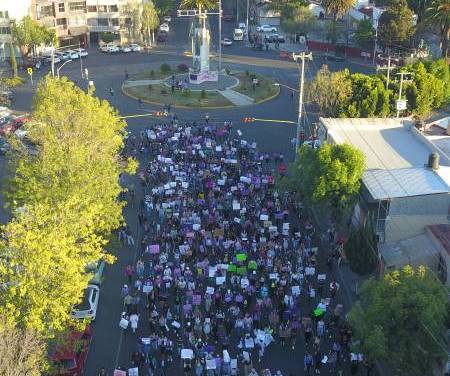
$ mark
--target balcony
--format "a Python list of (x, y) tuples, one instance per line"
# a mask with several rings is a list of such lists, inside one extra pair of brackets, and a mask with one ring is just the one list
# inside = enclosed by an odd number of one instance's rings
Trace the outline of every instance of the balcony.
[(88, 27), (90, 32), (119, 32), (120, 30), (120, 26), (100, 26), (96, 25), (94, 26), (90, 26)]

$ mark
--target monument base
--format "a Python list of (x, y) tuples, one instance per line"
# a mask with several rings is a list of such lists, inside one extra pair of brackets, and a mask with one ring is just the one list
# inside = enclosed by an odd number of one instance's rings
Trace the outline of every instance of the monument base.
[(216, 82), (218, 81), (218, 71), (203, 71), (197, 72), (191, 69), (189, 71), (189, 82), (192, 84), (201, 84), (201, 83), (209, 81)]

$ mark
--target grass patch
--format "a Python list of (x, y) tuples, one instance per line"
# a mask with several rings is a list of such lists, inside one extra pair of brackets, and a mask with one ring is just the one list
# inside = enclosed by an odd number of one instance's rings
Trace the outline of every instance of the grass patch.
[(220, 107), (233, 105), (220, 94), (216, 92), (205, 92), (202, 96), (202, 92), (196, 91), (187, 91), (183, 92), (179, 90), (175, 90), (172, 94), (171, 89), (162, 84), (157, 85), (147, 85), (132, 87), (124, 87), (124, 92), (132, 96), (153, 102), (164, 104), (176, 105), (190, 107)]
[[(248, 96), (252, 98), (257, 102), (276, 95), (279, 91), (279, 87), (273, 85), (274, 81), (262, 76), (249, 74), (248, 76), (245, 72), (241, 72), (233, 75), (239, 79), (239, 85), (232, 90), (234, 90), (240, 93)], [(255, 76), (258, 82), (254, 91), (253, 89), (253, 81), (252, 81)]]
[(16, 76), (16, 77), (5, 78), (1, 80), (1, 84), (2, 84), (10, 88), (18, 87), (19, 86), (23, 84), (24, 84), (25, 80), (24, 78), (20, 76)]
[(172, 70), (163, 73), (159, 68), (155, 68), (157, 69), (147, 69), (139, 72), (129, 77), (128, 80), (132, 81), (143, 80), (157, 80), (164, 79), (173, 75), (179, 74), (179, 72), (174, 70)]

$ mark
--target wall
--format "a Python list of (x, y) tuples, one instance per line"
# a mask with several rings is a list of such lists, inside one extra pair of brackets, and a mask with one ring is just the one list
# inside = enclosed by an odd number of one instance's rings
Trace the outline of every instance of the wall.
[(424, 230), (425, 226), (433, 224), (445, 224), (450, 223), (448, 219), (450, 203), (450, 194), (449, 193), (439, 194), (399, 198), (392, 199), (390, 205), (389, 216), (386, 222), (385, 233), (385, 239), (386, 243), (390, 243), (395, 242), (421, 234)]

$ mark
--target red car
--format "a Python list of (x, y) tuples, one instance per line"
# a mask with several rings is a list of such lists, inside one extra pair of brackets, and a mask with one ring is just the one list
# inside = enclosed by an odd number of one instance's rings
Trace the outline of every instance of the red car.
[(89, 349), (92, 338), (92, 330), (89, 324), (84, 331), (85, 332), (71, 331), (68, 335), (65, 343), (56, 347), (50, 356), (50, 358), (55, 367), (55, 371), (54, 375), (65, 376), (82, 376)]

